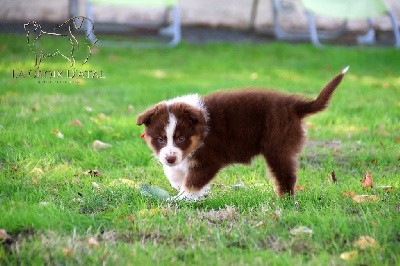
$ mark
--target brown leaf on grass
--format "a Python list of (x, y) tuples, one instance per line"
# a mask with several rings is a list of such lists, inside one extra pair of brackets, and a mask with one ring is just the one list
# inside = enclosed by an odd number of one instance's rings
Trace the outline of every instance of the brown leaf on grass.
[(273, 219), (276, 221), (280, 220), (282, 218), (283, 214), (283, 213), (282, 209), (276, 209), (272, 214)]
[(100, 244), (98, 240), (94, 237), (90, 237), (88, 240), (89, 247), (90, 246), (96, 248), (100, 247)]
[(335, 171), (332, 171), (330, 175), (331, 179), (334, 183), (337, 183), (337, 179)]
[(352, 192), (348, 192), (346, 191), (341, 194), (345, 197), (354, 198), (352, 197), (356, 196), (355, 192), (351, 191)]
[(87, 175), (93, 177), (97, 177), (101, 175), (101, 172), (99, 170), (96, 169), (92, 170), (88, 170), (82, 173), (85, 175)]
[(296, 192), (301, 191), (307, 190), (306, 189), (306, 187), (304, 186), (299, 185), (295, 185), (294, 189)]
[(257, 228), (265, 225), (266, 224), (262, 221), (258, 222), (257, 224), (253, 225)]
[(361, 180), (361, 184), (363, 188), (372, 188), (373, 186), (373, 182), (371, 174), (367, 171), (366, 170), (366, 174), (364, 180)]
[(397, 137), (396, 140), (397, 143), (400, 143), (400, 137)]
[(53, 129), (52, 132), (53, 133), (59, 138), (62, 139), (64, 138), (64, 135), (61, 133), (62, 132), (57, 129)]
[(77, 119), (74, 119), (70, 121), (69, 124), (71, 126), (75, 126), (82, 127), (83, 125), (81, 121)]
[(5, 229), (0, 229), (0, 240), (5, 240), (10, 239), (10, 237), (7, 233)]
[(98, 115), (99, 119), (107, 121), (111, 120), (109, 119), (111, 118), (103, 113), (98, 113)]
[(356, 258), (358, 254), (358, 251), (357, 250), (353, 250), (355, 251), (344, 252), (340, 254), (340, 258), (346, 261), (348, 261), (352, 260)]
[(65, 256), (72, 256), (73, 254), (73, 250), (72, 250), (68, 248), (64, 248), (63, 247), (62, 252)]
[(364, 250), (368, 248), (374, 248), (379, 247), (379, 245), (377, 241), (373, 238), (369, 236), (360, 236), (360, 237), (357, 241), (353, 242), (353, 246), (356, 247), (360, 248), (358, 249)]
[(94, 150), (94, 151), (98, 151), (98, 150), (107, 148), (111, 147), (111, 145), (107, 143), (103, 142), (99, 140), (95, 140), (92, 144), (92, 146)]
[(98, 189), (99, 191), (100, 189), (100, 185), (95, 182), (92, 182), (92, 186)]
[(373, 202), (378, 202), (378, 197), (375, 195), (356, 195), (352, 198), (356, 203)]

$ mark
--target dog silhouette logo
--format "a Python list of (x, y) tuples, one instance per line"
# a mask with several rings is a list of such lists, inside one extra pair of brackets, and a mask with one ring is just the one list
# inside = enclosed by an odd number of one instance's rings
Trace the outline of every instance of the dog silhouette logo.
[[(86, 64), (91, 54), (91, 44), (95, 44), (98, 40), (94, 32), (94, 25), (90, 19), (82, 16), (74, 16), (58, 26), (54, 28), (54, 32), (48, 32), (43, 30), (40, 24), (34, 21), (29, 21), (28, 23), (24, 24), (28, 45), (30, 49), (35, 55), (35, 67), (39, 68), (41, 63), (44, 58), (53, 57), (59, 55), (69, 61), (70, 67), (74, 67), (76, 63), (76, 54), (78, 50), (83, 50), (83, 60), (82, 64)], [(85, 30), (85, 36), (84, 45), (80, 45), (73, 33), (74, 30), (81, 30), (79, 29)], [(59, 41), (69, 43), (66, 48), (64, 44), (62, 47), (54, 47)]]

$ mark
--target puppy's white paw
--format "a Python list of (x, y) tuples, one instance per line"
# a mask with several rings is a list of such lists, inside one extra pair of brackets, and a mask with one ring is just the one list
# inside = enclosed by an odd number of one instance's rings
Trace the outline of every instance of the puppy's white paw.
[(196, 192), (191, 192), (183, 190), (181, 190), (179, 194), (176, 196), (171, 198), (172, 201), (183, 201), (181, 200), (187, 201), (194, 202), (205, 198), (206, 196), (210, 191), (210, 187), (208, 186), (207, 186), (202, 189)]

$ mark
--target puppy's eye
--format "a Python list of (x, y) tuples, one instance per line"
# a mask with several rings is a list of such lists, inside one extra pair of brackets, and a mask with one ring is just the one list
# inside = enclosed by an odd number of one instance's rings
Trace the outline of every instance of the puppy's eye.
[(164, 138), (160, 137), (157, 138), (157, 139), (159, 143), (164, 143)]
[(185, 137), (183, 136), (179, 136), (178, 138), (178, 142), (182, 142), (185, 141)]

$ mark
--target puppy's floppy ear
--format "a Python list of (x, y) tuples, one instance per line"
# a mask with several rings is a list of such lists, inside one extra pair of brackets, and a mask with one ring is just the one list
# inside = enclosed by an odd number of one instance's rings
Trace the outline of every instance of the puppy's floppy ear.
[(186, 106), (184, 110), (184, 112), (187, 116), (188, 117), (191, 124), (194, 125), (201, 124), (205, 124), (205, 118), (203, 112), (197, 109), (190, 106)]
[(137, 121), (137, 125), (146, 125), (146, 126), (150, 124), (152, 116), (154, 115), (158, 108), (158, 105), (147, 110), (143, 113), (138, 116)]

